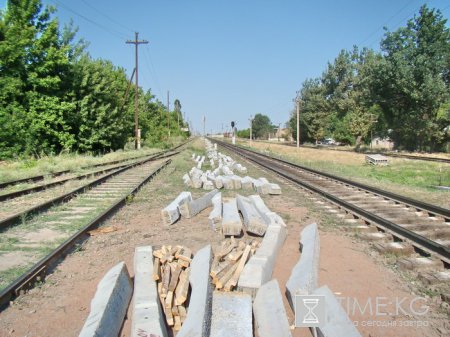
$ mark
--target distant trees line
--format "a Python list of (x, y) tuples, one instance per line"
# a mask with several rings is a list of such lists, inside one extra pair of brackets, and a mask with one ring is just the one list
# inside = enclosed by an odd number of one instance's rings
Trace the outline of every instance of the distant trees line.
[[(49, 7), (43, 8), (41, 0), (8, 0), (6, 9), (0, 13), (0, 159), (23, 155), (57, 154), (63, 151), (89, 152), (96, 154), (123, 148), (133, 136), (134, 114), (134, 90), (130, 90), (128, 97), (125, 96), (129, 82), (124, 69), (113, 65), (110, 61), (91, 58), (85, 50), (86, 44), (83, 40), (75, 41), (76, 29), (71, 25), (60, 28), (57, 18), (53, 17), (54, 9)], [(181, 105), (178, 100), (175, 111), (169, 112), (163, 104), (155, 99), (150, 91), (145, 92), (139, 87), (140, 124), (141, 136), (148, 145), (164, 142), (170, 132), (171, 136), (184, 134), (177, 125), (185, 126), (181, 112)]]
[[(446, 25), (446, 21), (439, 10), (431, 9), (424, 5), (416, 16), (408, 21), (406, 27), (402, 27), (393, 32), (386, 32), (381, 42), (381, 54), (366, 48), (360, 50), (356, 47), (350, 51), (342, 50), (333, 62), (329, 63), (326, 69), (320, 77), (308, 79), (302, 83), (299, 95), (301, 100), (300, 133), (302, 141), (317, 141), (327, 137), (332, 137), (337, 141), (358, 145), (369, 140), (370, 130), (380, 137), (389, 137), (394, 141), (397, 148), (412, 150), (444, 150), (450, 139), (450, 91), (449, 87), (450, 73), (450, 30)], [(295, 140), (297, 120), (296, 112), (293, 110), (289, 123)]]

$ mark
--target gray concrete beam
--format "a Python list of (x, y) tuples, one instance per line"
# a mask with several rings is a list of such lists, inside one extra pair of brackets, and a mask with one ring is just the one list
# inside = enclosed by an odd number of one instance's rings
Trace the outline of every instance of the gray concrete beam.
[(254, 189), (253, 185), (253, 181), (254, 179), (248, 176), (246, 176), (241, 179), (242, 189), (247, 190), (252, 190)]
[(283, 220), (279, 215), (274, 212), (270, 211), (270, 210), (265, 204), (262, 198), (258, 195), (253, 195), (249, 196), (249, 198), (252, 202), (256, 209), (264, 220), (268, 225), (280, 225), (286, 227), (286, 225)]
[(326, 315), (325, 324), (317, 329), (318, 331), (318, 336), (325, 337), (361, 337), (361, 335), (351, 321), (331, 290), (326, 286), (317, 289), (312, 292), (312, 295), (320, 295), (325, 296), (326, 311)]
[(236, 200), (235, 198), (231, 198), (223, 201), (222, 227), (222, 234), (228, 236), (234, 235), (232, 236), (237, 236), (241, 234), (242, 228), (242, 224), (241, 219), (238, 212)]
[(269, 194), (274, 195), (278, 195), (282, 194), (281, 189), (281, 188), (278, 184), (272, 183), (270, 183), (269, 186)]
[(78, 337), (118, 336), (132, 295), (133, 289), (132, 283), (128, 271), (124, 262), (121, 262), (108, 271), (98, 284), (96, 293), (91, 302), (90, 312)]
[(196, 215), (208, 207), (212, 205), (211, 199), (219, 192), (217, 191), (219, 190), (215, 189), (210, 192), (207, 193), (201, 197), (195, 200), (191, 200), (190, 202), (186, 202), (180, 205), (179, 208), (181, 216), (188, 218), (190, 218)]
[(238, 210), (240, 211), (243, 217), (243, 221), (246, 228), (246, 231), (260, 236), (263, 236), (267, 228), (267, 224), (256, 209), (250, 198), (238, 195), (236, 197)]
[(196, 252), (191, 264), (191, 271), (189, 279), (192, 290), (190, 298), (189, 307), (186, 319), (176, 337), (208, 337), (210, 332), (211, 312), (211, 293), (212, 291), (209, 273), (212, 260), (212, 253), (211, 246), (209, 245)]
[(279, 286), (278, 281), (275, 279), (266, 283), (259, 288), (253, 303), (253, 308), (257, 332), (259, 337), (291, 337), (292, 335), (284, 306), (281, 292)]
[(193, 185), (192, 181), (188, 174), (186, 174), (181, 178), (183, 179), (183, 183), (188, 187), (192, 187)]
[(271, 279), (273, 269), (279, 249), (280, 249), (284, 242), (287, 234), (287, 230), (285, 226), (276, 225), (272, 225), (267, 227), (265, 235), (259, 247), (244, 268), (240, 276), (238, 283), (238, 289), (255, 296), (258, 288)]
[(318, 284), (318, 274), (320, 250), (320, 242), (317, 224), (314, 223), (307, 226), (302, 230), (300, 242), (301, 251), (301, 255), (299, 260), (292, 270), (291, 274), (286, 284), (286, 294), (291, 307), (293, 310), (295, 301), (294, 299), (295, 295), (307, 295), (317, 288)]
[(190, 192), (188, 192), (184, 191), (179, 194), (169, 205), (164, 208), (161, 212), (162, 219), (164, 224), (169, 225), (173, 224), (175, 222), (180, 218), (180, 214), (179, 207), (185, 203), (189, 202), (192, 200), (192, 196)]
[(213, 296), (213, 301), (211, 327), (210, 337), (253, 337), (252, 320), (252, 299), (250, 295), (237, 292), (224, 292), (214, 291)]
[(162, 312), (156, 282), (152, 279), (153, 271), (153, 251), (151, 246), (145, 246), (141, 247), (136, 247), (134, 258), (134, 269), (135, 273), (134, 282), (134, 286), (131, 337), (149, 336), (154, 336), (167, 337), (167, 331), (164, 316)]
[(209, 215), (208, 220), (208, 221), (210, 225), (213, 230), (216, 230), (217, 226), (221, 224), (222, 218), (222, 196), (220, 192), (213, 197), (211, 201), (213, 206), (213, 209)]

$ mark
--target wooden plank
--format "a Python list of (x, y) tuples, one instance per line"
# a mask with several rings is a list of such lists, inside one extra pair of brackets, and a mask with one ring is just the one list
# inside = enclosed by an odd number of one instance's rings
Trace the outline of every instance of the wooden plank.
[(153, 252), (153, 256), (160, 259), (162, 258), (163, 254), (161, 250), (156, 250)]
[(175, 316), (179, 316), (178, 306), (174, 305), (173, 307), (172, 305), (171, 311), (172, 309), (172, 314), (175, 318)]
[(181, 305), (186, 301), (188, 293), (189, 287), (189, 280), (190, 268), (186, 268), (188, 269), (182, 271), (180, 275), (179, 280), (178, 286), (177, 286), (175, 291), (176, 293), (176, 300), (175, 304), (177, 305)]
[(179, 264), (176, 264), (175, 269), (173, 270), (171, 270), (171, 279), (168, 288), (168, 290), (174, 292), (177, 285), (182, 268)]
[(223, 264), (223, 268), (214, 276), (213, 277), (213, 283), (215, 284), (236, 264), (234, 261), (228, 260)]
[(175, 257), (178, 259), (179, 259), (190, 262), (192, 261), (191, 257), (192, 255), (192, 251), (189, 249), (185, 247), (182, 248), (184, 249), (182, 249), (177, 253)]
[(232, 261), (236, 261), (240, 259), (244, 252), (244, 250), (238, 250), (231, 253), (226, 256), (227, 259)]
[(164, 271), (162, 277), (162, 293), (166, 295), (169, 287), (171, 272), (171, 268), (169, 264), (166, 264), (164, 268)]
[(180, 330), (182, 325), (180, 316), (174, 316), (174, 329), (175, 331), (179, 331)]
[(153, 280), (157, 281), (161, 279), (160, 268), (160, 258), (156, 257), (154, 260), (153, 273)]
[(161, 299), (162, 297), (161, 298), (162, 291), (162, 284), (163, 283), (159, 282), (158, 281), (157, 290), (160, 297)]
[(174, 292), (172, 291), (168, 291), (167, 295), (165, 299), (165, 308), (167, 309), (171, 309), (172, 307)]
[(219, 253), (219, 257), (221, 258), (225, 256), (230, 253), (233, 249), (237, 247), (239, 245), (235, 242), (230, 242), (232, 243)]
[(179, 265), (185, 268), (189, 267), (190, 263), (189, 261), (182, 260), (178, 259), (177, 262)]
[(181, 321), (182, 324), (185, 320), (187, 315), (186, 308), (182, 305), (178, 305), (177, 307), (178, 311)]
[(232, 290), (233, 287), (235, 287), (238, 281), (240, 275), (249, 257), (251, 249), (251, 245), (247, 245), (241, 259), (240, 260), (237, 264), (236, 263), (237, 267), (236, 269), (226, 286), (226, 290)]
[(233, 264), (231, 268), (216, 282), (216, 289), (220, 289), (224, 287), (224, 286), (233, 275), (239, 264), (237, 263), (235, 264)]
[(165, 312), (167, 324), (170, 326), (174, 326), (174, 317), (173, 317), (171, 309), (169, 309), (165, 308), (164, 312)]

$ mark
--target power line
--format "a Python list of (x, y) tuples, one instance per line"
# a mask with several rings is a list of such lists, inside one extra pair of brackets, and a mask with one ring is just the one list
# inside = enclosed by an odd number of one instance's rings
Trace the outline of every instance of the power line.
[(379, 27), (371, 33), (370, 33), (368, 37), (363, 40), (359, 45), (363, 45), (366, 41), (370, 40), (377, 32), (381, 30), (395, 17), (401, 13), (404, 9), (412, 4), (412, 3), (418, 1), (416, 0), (411, 0), (393, 15), (380, 27)]
[(161, 100), (163, 96), (160, 84), (159, 85), (159, 80), (156, 71), (156, 69), (152, 61), (150, 50), (148, 46), (145, 46), (144, 51), (144, 56), (149, 65), (150, 71), (153, 75), (158, 92), (161, 98)]
[(57, 5), (58, 5), (64, 8), (68, 11), (80, 17), (86, 21), (104, 30), (110, 34), (122, 40), (126, 39), (126, 36), (119, 32), (110, 28), (108, 28), (90, 19), (82, 14), (81, 14), (69, 7), (65, 4), (58, 0), (50, 0), (53, 2)]
[[(414, 9), (414, 11), (409, 13), (408, 15), (404, 17), (400, 20), (395, 23), (392, 27), (397, 27), (402, 23), (403, 23), (407, 20), (412, 18), (414, 14), (418, 13), (417, 12), (420, 8), (418, 9)], [(375, 41), (369, 46), (371, 47), (377, 42)], [(429, 1), (425, 1), (424, 4), (428, 4)]]
[(103, 16), (110, 21), (115, 24), (121, 27), (127, 31), (128, 32), (134, 32), (134, 30), (133, 30), (107, 15), (100, 10), (96, 8), (86, 1), (84, 0), (82, 0), (83, 3), (98, 13)]

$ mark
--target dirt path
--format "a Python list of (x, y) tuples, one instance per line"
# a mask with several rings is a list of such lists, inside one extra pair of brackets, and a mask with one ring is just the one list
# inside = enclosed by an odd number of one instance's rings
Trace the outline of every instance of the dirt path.
[[(133, 276), (133, 256), (135, 247), (145, 245), (182, 244), (191, 248), (194, 252), (209, 243), (216, 247), (221, 238), (220, 234), (211, 230), (207, 224), (208, 209), (192, 219), (184, 219), (169, 227), (162, 226), (159, 211), (182, 190), (181, 176), (192, 166), (189, 159), (191, 151), (176, 157), (172, 164), (141, 190), (131, 202), (107, 222), (104, 226), (118, 226), (118, 231), (91, 237), (63, 261), (41, 286), (20, 297), (8, 308), (0, 313), (0, 337), (7, 336), (48, 337), (77, 336), (89, 312), (90, 302), (95, 292), (96, 286), (107, 270), (119, 262), (124, 260)], [(302, 192), (282, 184), (283, 196), (265, 196), (264, 200), (271, 209), (281, 215), (288, 225), (289, 233), (276, 264), (273, 276), (278, 279), (283, 292), (285, 283), (293, 266), (299, 259), (298, 241), (301, 229), (315, 220), (321, 227), (320, 285), (326, 284), (340, 296), (358, 299), (362, 303), (375, 296), (383, 296), (393, 299), (413, 296), (399, 276), (367, 254), (369, 246), (358, 242), (341, 230), (330, 227), (330, 219), (315, 209)], [(434, 327), (417, 328), (398, 328), (358, 327), (363, 336), (379, 337), (394, 336), (441, 336)], [(433, 310), (425, 316), (429, 322), (442, 329), (444, 319)], [(367, 314), (355, 315), (351, 319), (362, 321), (371, 321), (379, 319)], [(130, 336), (130, 322), (127, 318), (120, 336), (126, 337)], [(306, 329), (295, 329), (292, 336), (311, 336)], [(259, 170), (259, 176), (265, 176), (272, 180), (276, 179)], [(204, 191), (192, 191), (195, 198), (201, 195)], [(291, 325), (294, 314), (288, 310)], [(254, 167), (248, 165), (249, 169), (256, 171)], [(406, 319), (400, 315), (396, 320)]]

